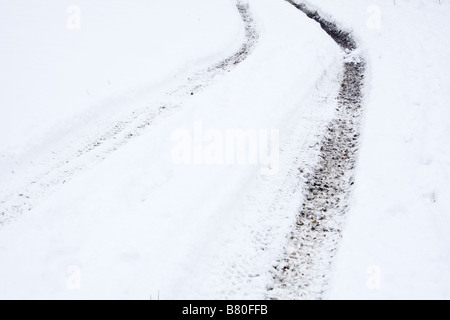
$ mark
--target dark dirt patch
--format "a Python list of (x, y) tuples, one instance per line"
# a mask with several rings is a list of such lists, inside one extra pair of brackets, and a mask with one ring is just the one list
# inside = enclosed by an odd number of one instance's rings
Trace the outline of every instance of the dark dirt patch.
[(296, 3), (291, 0), (286, 0), (304, 13), (310, 18), (318, 22), (322, 27), (336, 42), (344, 51), (343, 75), (337, 100), (336, 114), (333, 120), (329, 123), (320, 143), (319, 161), (310, 172), (306, 173), (300, 168), (304, 175), (305, 183), (304, 191), (305, 197), (298, 216), (297, 222), (290, 235), (284, 256), (272, 270), (274, 285), (270, 287), (268, 297), (273, 299), (322, 298), (328, 282), (329, 270), (339, 242), (342, 236), (342, 228), (345, 221), (344, 217), (348, 209), (348, 200), (354, 185), (354, 173), (359, 145), (364, 80), (366, 71), (364, 59), (353, 54), (358, 47), (350, 32), (341, 30), (335, 23), (325, 20), (318, 12), (308, 9), (306, 5)]
[(245, 24), (246, 40), (238, 51), (231, 56), (227, 58), (215, 65), (210, 68), (209, 71), (213, 71), (216, 69), (226, 69), (230, 67), (235, 66), (243, 62), (251, 52), (259, 37), (259, 35), (256, 30), (252, 16), (249, 13), (249, 5), (246, 3), (238, 3), (237, 8)]
[(329, 21), (324, 18), (316, 11), (312, 10), (305, 5), (301, 3), (297, 3), (292, 0), (285, 0), (306, 14), (310, 18), (314, 20), (320, 24), (322, 28), (328, 35), (332, 37), (335, 42), (343, 49), (351, 51), (357, 49), (357, 44), (353, 37), (351, 33), (342, 29), (338, 27), (336, 23)]

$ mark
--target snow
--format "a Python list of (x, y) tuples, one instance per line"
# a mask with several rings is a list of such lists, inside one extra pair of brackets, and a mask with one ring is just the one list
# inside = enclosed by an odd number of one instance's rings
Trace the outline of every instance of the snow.
[[(108, 1), (108, 5), (85, 0), (70, 2), (20, 0), (0, 3), (0, 215), (0, 256), (0, 299), (264, 299), (273, 280), (270, 270), (283, 253), (303, 199), (303, 182), (298, 169), (311, 169), (317, 161), (324, 129), (334, 116), (342, 69), (342, 51), (320, 27), (283, 0)], [(450, 173), (449, 96), (449, 1), (401, 0), (392, 1), (308, 0), (341, 25), (353, 30), (368, 64), (362, 140), (351, 203), (342, 240), (333, 266), (326, 298), (337, 299), (450, 299), (449, 183)], [(256, 134), (260, 142), (272, 141), (264, 151), (273, 157), (221, 163), (229, 151), (223, 146), (229, 131)], [(229, 57), (239, 55), (243, 42), (249, 47), (240, 64), (216, 68)], [(80, 29), (67, 28), (67, 20), (80, 8)], [(179, 148), (192, 151), (190, 161), (179, 161)], [(235, 4), (242, 9), (248, 2), (250, 17), (244, 22)], [(210, 163), (212, 150), (222, 150), (224, 157)], [(180, 135), (192, 144), (180, 144)], [(205, 153), (196, 158), (200, 146)]]
[(67, 25), (71, 14), (67, 13), (70, 3), (48, 0), (39, 1), (19, 0), (14, 2), (2, 1), (0, 5), (0, 36), (2, 49), (0, 67), (2, 71), (0, 96), (2, 115), (0, 119), (1, 149), (4, 156), (16, 161), (34, 145), (47, 144), (49, 137), (62, 130), (61, 126), (73, 123), (73, 118), (92, 113), (99, 108), (104, 112), (110, 112), (114, 110), (110, 103), (126, 95), (132, 97), (143, 91), (147, 93), (194, 66), (205, 65), (219, 59), (225, 52), (240, 44), (242, 31), (239, 17), (230, 1), (208, 1), (195, 0), (188, 3), (179, 1), (111, 1), (104, 5), (86, 0), (76, 1), (75, 5), (80, 11), (80, 29), (71, 30)]
[(362, 144), (356, 176), (356, 186), (346, 228), (334, 268), (333, 279), (328, 297), (335, 299), (450, 299), (450, 237), (447, 231), (450, 225), (449, 210), (450, 188), (448, 182), (450, 169), (450, 134), (449, 130), (450, 110), (448, 106), (450, 92), (446, 85), (450, 79), (450, 66), (448, 60), (450, 52), (450, 27), (448, 20), (450, 5), (449, 1), (397, 1), (395, 6), (392, 1), (377, 1), (375, 7), (373, 1), (327, 0), (315, 0), (310, 2), (334, 17), (340, 22), (354, 31), (366, 51), (370, 67), (365, 110), (365, 122), (362, 132)]
[[(34, 192), (22, 196), (32, 198), (28, 204), (30, 209), (3, 226), (0, 233), (0, 298), (138, 298), (264, 298), (270, 281), (270, 267), (282, 250), (287, 233), (296, 217), (302, 194), (297, 169), (314, 161), (318, 149), (313, 147), (334, 110), (331, 104), (317, 103), (316, 99), (325, 100), (324, 96), (310, 97), (314, 88), (321, 86), (326, 94), (337, 89), (335, 80), (342, 62), (339, 47), (315, 24), (304, 18), (286, 2), (250, 1), (250, 11), (254, 18), (259, 40), (251, 55), (231, 72), (217, 75), (210, 85), (192, 95), (188, 92), (169, 96), (169, 103), (179, 106), (152, 120), (152, 124), (112, 152), (102, 152), (101, 146), (89, 155), (64, 163), (66, 151), (65, 141), (82, 140), (85, 132), (96, 132), (97, 117), (75, 120), (80, 136), (69, 133), (69, 140), (62, 135), (54, 145), (50, 136), (43, 146), (47, 149), (64, 147), (54, 155), (59, 166), (44, 175), (44, 184), (26, 189)], [(170, 28), (158, 27), (158, 38), (168, 39), (161, 51), (148, 49), (145, 57), (169, 79), (163, 87), (137, 97), (124, 94), (111, 102), (118, 115), (126, 113), (125, 109), (142, 105), (159, 105), (168, 97), (163, 93), (177, 88), (182, 81), (170, 78), (172, 72), (192, 58), (181, 51), (176, 61), (165, 57), (165, 52), (178, 52), (183, 45), (197, 62), (189, 65), (195, 71), (228, 56), (238, 48), (244, 39), (243, 24), (233, 1), (213, 2), (199, 0), (188, 5), (191, 15), (197, 17), (211, 15), (206, 23), (219, 29), (205, 35), (197, 34), (188, 41), (177, 39), (198, 31), (196, 23), (181, 14), (177, 23), (185, 29), (183, 33), (174, 35)], [(220, 133), (236, 129), (275, 134), (279, 139), (280, 150), (279, 167), (275, 174), (268, 174), (278, 163), (176, 164), (173, 158), (174, 134), (181, 131), (194, 134), (195, 125), (200, 123), (205, 132), (212, 130)], [(16, 192), (13, 186), (20, 186), (33, 172), (45, 167), (47, 161), (29, 166), (27, 152), (23, 152), (24, 163), (4, 168), (30, 172), (19, 177), (9, 174), (2, 186), (6, 193)], [(150, 13), (159, 20), (170, 18), (181, 2), (158, 3), (160, 14)], [(105, 73), (89, 74), (92, 81), (104, 79)], [(84, 162), (72, 172), (72, 162)], [(63, 114), (71, 117), (70, 112), (77, 114), (83, 110), (78, 109)], [(118, 54), (116, 58), (128, 61), (129, 57)], [(5, 202), (14, 208), (14, 197)], [(135, 29), (120, 30), (124, 36)], [(16, 143), (27, 149), (28, 145), (22, 141)], [(69, 171), (73, 173), (70, 179), (64, 180)], [(149, 76), (156, 81), (162, 76)], [(108, 103), (100, 108), (109, 109)]]

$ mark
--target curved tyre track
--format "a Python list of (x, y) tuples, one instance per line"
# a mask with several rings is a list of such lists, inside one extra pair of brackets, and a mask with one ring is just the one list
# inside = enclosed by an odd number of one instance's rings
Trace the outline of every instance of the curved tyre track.
[(328, 33), (343, 50), (344, 60), (342, 81), (337, 99), (338, 103), (335, 118), (328, 124), (327, 129), (320, 143), (321, 147), (318, 163), (308, 172), (301, 170), (306, 181), (304, 192), (305, 196), (302, 207), (299, 213), (297, 223), (290, 235), (283, 256), (272, 269), (273, 283), (269, 288), (267, 297), (271, 299), (323, 299), (328, 283), (328, 277), (335, 252), (342, 234), (342, 229), (348, 207), (348, 202), (354, 183), (354, 169), (358, 153), (361, 120), (365, 64), (364, 58), (357, 53), (358, 45), (351, 33), (341, 29), (334, 23), (327, 20), (318, 12), (310, 9), (304, 4), (297, 3), (292, 0), (286, 0), (309, 17), (319, 23), (324, 31)]
[(77, 173), (95, 165), (132, 139), (142, 134), (152, 123), (176, 110), (182, 106), (183, 100), (211, 84), (217, 76), (223, 75), (232, 70), (249, 56), (256, 45), (259, 37), (248, 3), (244, 0), (237, 0), (236, 5), (245, 27), (245, 40), (237, 52), (202, 71), (196, 73), (188, 79), (188, 82), (175, 90), (167, 93), (162, 101), (154, 105), (138, 109), (120, 116), (120, 120), (116, 119), (101, 119), (106, 123), (96, 125), (96, 133), (89, 133), (82, 139), (66, 145), (63, 149), (52, 153), (45, 161), (45, 166), (34, 169), (40, 174), (35, 175), (13, 193), (3, 195), (0, 199), (0, 226), (12, 221), (24, 212), (30, 211), (39, 200), (50, 193), (51, 189), (67, 182)]

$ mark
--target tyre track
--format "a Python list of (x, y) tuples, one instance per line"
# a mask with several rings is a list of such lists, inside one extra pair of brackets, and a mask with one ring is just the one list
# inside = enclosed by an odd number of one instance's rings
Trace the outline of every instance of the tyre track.
[(278, 260), (271, 271), (273, 282), (268, 289), (267, 299), (322, 299), (327, 288), (329, 274), (334, 256), (341, 238), (350, 195), (354, 184), (354, 169), (356, 164), (360, 134), (365, 66), (364, 58), (357, 52), (358, 46), (351, 33), (339, 28), (336, 23), (326, 20), (319, 12), (309, 9), (304, 3), (297, 3), (292, 0), (285, 0), (289, 3), (320, 24), (323, 29), (328, 33), (343, 50), (344, 60), (342, 80), (337, 100), (337, 106), (335, 118), (328, 124), (326, 131), (320, 142), (319, 162), (310, 170), (300, 169), (306, 181), (303, 194), (305, 195), (298, 217), (297, 222), (290, 234), (282, 258)]
[(44, 169), (39, 167), (34, 169), (40, 174), (35, 175), (25, 183), (15, 192), (3, 195), (0, 201), (0, 227), (18, 218), (22, 213), (30, 211), (42, 197), (46, 196), (56, 187), (64, 184), (69, 181), (71, 177), (84, 170), (97, 164), (129, 141), (139, 136), (155, 122), (167, 117), (181, 107), (184, 100), (213, 83), (216, 77), (221, 76), (229, 72), (245, 60), (252, 52), (258, 41), (259, 35), (248, 4), (245, 0), (238, 0), (236, 6), (245, 27), (245, 40), (237, 52), (202, 71), (196, 73), (188, 79), (187, 83), (172, 91), (167, 93), (162, 101), (151, 106), (136, 109), (128, 114), (117, 117), (102, 124), (98, 124), (97, 132), (88, 134), (80, 141), (69, 143), (63, 149), (53, 152), (45, 162)]

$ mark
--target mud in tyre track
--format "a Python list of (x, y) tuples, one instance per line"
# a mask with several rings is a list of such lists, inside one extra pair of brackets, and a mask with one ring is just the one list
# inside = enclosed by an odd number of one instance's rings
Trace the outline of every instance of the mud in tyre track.
[(271, 271), (273, 282), (268, 288), (267, 299), (321, 299), (325, 297), (332, 262), (342, 235), (342, 229), (345, 222), (345, 215), (348, 210), (348, 203), (354, 183), (354, 170), (356, 163), (359, 144), (363, 94), (366, 65), (363, 56), (357, 54), (358, 45), (351, 33), (338, 27), (336, 23), (327, 20), (318, 12), (310, 9), (304, 4), (296, 3), (292, 0), (286, 0), (309, 17), (320, 24), (322, 28), (342, 48), (344, 56), (343, 75), (337, 101), (336, 115), (328, 125), (320, 144), (319, 162), (310, 170), (300, 169), (305, 178), (304, 199), (296, 224), (288, 238), (282, 258), (278, 260)]

